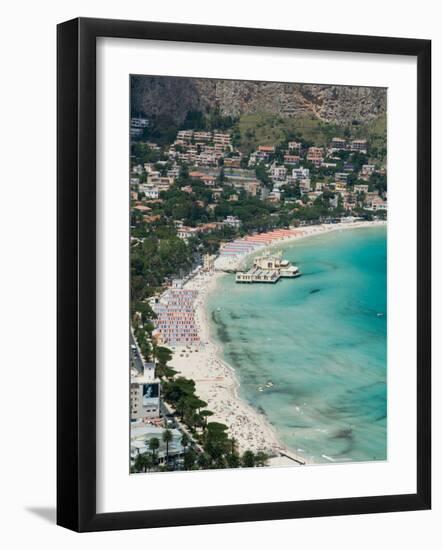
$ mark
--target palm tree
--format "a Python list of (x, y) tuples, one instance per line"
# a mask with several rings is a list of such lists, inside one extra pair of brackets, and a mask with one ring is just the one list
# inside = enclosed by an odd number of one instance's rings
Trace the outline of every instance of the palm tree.
[(152, 453), (153, 462), (155, 463), (156, 459), (155, 452), (159, 449), (160, 443), (159, 439), (155, 437), (152, 437), (148, 442), (148, 446)]
[(169, 444), (173, 439), (173, 435), (170, 429), (165, 429), (162, 434), (162, 439), (165, 444), (166, 444), (166, 464), (170, 463), (169, 462)]
[(135, 459), (134, 466), (136, 472), (140, 472), (144, 470), (143, 457), (143, 455), (142, 454), (138, 454)]
[(190, 440), (187, 434), (185, 433), (184, 432), (181, 438), (181, 444), (183, 448), (184, 452), (185, 454), (187, 449), (187, 448), (190, 442)]

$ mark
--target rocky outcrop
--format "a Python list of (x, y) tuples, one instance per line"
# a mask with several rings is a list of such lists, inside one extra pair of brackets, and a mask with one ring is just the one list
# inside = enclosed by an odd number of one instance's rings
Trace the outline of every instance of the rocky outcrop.
[(220, 80), (138, 75), (131, 78), (132, 113), (146, 115), (168, 115), (178, 124), (182, 122), (189, 110), (206, 112), (218, 106), (223, 115), (237, 115), (259, 112), (271, 112), (283, 117), (304, 117), (313, 118), (342, 125), (346, 125), (355, 121), (359, 123), (366, 122), (386, 112), (386, 89), (380, 88), (358, 87), (329, 85)]

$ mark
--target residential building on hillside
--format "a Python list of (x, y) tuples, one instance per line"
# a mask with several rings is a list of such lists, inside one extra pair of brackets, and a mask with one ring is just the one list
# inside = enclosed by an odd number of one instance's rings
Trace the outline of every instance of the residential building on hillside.
[(368, 184), (357, 184), (355, 185), (354, 186), (354, 192), (357, 193), (367, 193), (369, 188)]
[(182, 140), (184, 142), (191, 141), (193, 138), (193, 131), (191, 130), (179, 130), (177, 134), (177, 138), (178, 140)]
[(223, 224), (231, 227), (237, 229), (239, 229), (242, 223), (240, 219), (235, 216), (229, 215), (228, 215), (223, 222)]
[(322, 148), (320, 147), (309, 147), (307, 154), (307, 160), (312, 163), (316, 166), (320, 166), (324, 159), (324, 152)]
[(294, 181), (299, 181), (302, 179), (308, 179), (310, 176), (310, 171), (308, 168), (304, 168), (300, 167), (301, 168), (294, 168), (292, 171), (292, 177), (296, 180)]
[(290, 164), (295, 165), (299, 163), (300, 159), (301, 158), (297, 155), (285, 154), (283, 158), (285, 164)]
[(375, 165), (373, 164), (366, 164), (362, 166), (361, 171), (361, 175), (364, 176), (370, 176), (375, 170)]
[(347, 149), (347, 142), (345, 139), (336, 137), (331, 140), (330, 145), (330, 151), (333, 152), (342, 151)]
[(228, 158), (230, 157), (225, 157), (224, 160), (224, 166), (227, 168), (240, 168), (241, 166), (241, 158), (239, 157), (234, 157)]
[(197, 227), (191, 227), (185, 226), (183, 225), (177, 229), (177, 233), (178, 237), (186, 242), (192, 237), (197, 235), (199, 231)]
[(197, 142), (208, 142), (212, 140), (212, 134), (211, 132), (201, 131), (195, 131), (193, 135), (194, 140)]
[(367, 140), (365, 139), (357, 139), (351, 141), (349, 146), (350, 150), (356, 152), (367, 153)]
[(136, 128), (141, 128), (143, 129), (148, 127), (150, 123), (149, 119), (141, 117), (132, 117), (131, 120), (131, 127)]
[(140, 191), (144, 194), (147, 199), (158, 199), (159, 195), (159, 188), (150, 184), (141, 184), (139, 187)]
[(335, 173), (335, 182), (338, 182), (346, 184), (348, 180), (348, 173), (344, 172), (339, 172)]
[(280, 189), (274, 187), (267, 197), (267, 200), (271, 202), (280, 202), (282, 194)]
[(386, 211), (387, 209), (387, 201), (385, 201), (380, 197), (378, 196), (368, 201), (365, 207), (365, 209), (373, 211)]
[(223, 148), (230, 147), (231, 139), (230, 134), (224, 133), (219, 133), (215, 132), (213, 136), (213, 141), (215, 145), (215, 146), (219, 145), (223, 147)]
[(270, 174), (272, 179), (275, 180), (285, 180), (287, 175), (287, 169), (285, 166), (281, 166), (273, 165), (270, 170)]
[(337, 181), (336, 183), (335, 181), (335, 191), (342, 192), (346, 190), (346, 183)]
[(290, 153), (297, 152), (299, 153), (301, 151), (302, 147), (302, 146), (301, 142), (294, 141), (290, 141), (289, 143), (288, 141), (288, 149)]
[(299, 181), (299, 187), (302, 194), (307, 193), (311, 191), (311, 180), (308, 178), (304, 178)]

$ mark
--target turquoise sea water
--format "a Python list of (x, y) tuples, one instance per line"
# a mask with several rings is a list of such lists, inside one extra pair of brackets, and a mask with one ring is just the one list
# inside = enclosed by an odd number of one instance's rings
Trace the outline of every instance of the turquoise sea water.
[[(283, 247), (284, 257), (297, 264), (303, 274), (300, 278), (282, 280), (274, 285), (257, 284), (247, 285), (235, 284), (234, 275), (226, 275), (220, 279), (216, 291), (210, 295), (207, 304), (213, 338), (222, 344), (223, 357), (235, 370), (239, 378), (242, 397), (266, 415), (286, 446), (315, 462), (385, 460), (387, 456), (386, 407), (386, 227), (376, 227), (332, 232), (325, 235), (311, 237)], [(273, 387), (259, 391), (268, 381), (272, 381)]]

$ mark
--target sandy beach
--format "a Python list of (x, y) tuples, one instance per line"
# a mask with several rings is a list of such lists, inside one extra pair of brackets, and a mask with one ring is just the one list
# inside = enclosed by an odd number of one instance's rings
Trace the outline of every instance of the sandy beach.
[[(223, 257), (222, 252), (215, 262), (215, 270), (224, 271), (233, 271), (245, 269), (247, 262), (254, 256), (270, 250), (275, 247), (280, 247), (298, 240), (314, 236), (342, 230), (386, 225), (387, 221), (378, 220), (369, 222), (362, 221), (332, 224), (323, 224), (294, 228), (282, 237), (277, 236), (277, 231), (272, 231), (258, 236), (262, 239), (265, 234), (267, 237), (263, 244), (266, 244), (257, 248), (252, 248), (244, 253), (232, 254)], [(239, 240), (239, 242), (245, 242), (249, 237)], [(272, 235), (276, 233), (276, 237)]]
[(236, 439), (238, 451), (241, 453), (248, 449), (255, 451), (265, 451), (273, 455), (279, 455), (281, 446), (273, 429), (267, 421), (265, 417), (238, 397), (239, 384), (234, 372), (225, 362), (220, 359), (220, 351), (215, 343), (210, 339), (209, 330), (209, 324), (205, 309), (205, 300), (209, 292), (213, 290), (219, 277), (223, 277), (223, 273), (205, 273), (196, 276), (186, 283), (186, 288), (198, 290), (198, 297), (195, 303), (195, 316), (201, 340), (200, 346), (177, 346), (170, 365), (186, 377), (195, 380), (197, 395), (208, 403), (208, 408), (215, 414), (210, 420), (221, 422), (228, 426), (230, 436)]
[[(264, 451), (272, 456), (269, 462), (273, 467), (306, 463), (306, 459), (286, 448), (278, 439), (277, 433), (264, 416), (239, 397), (239, 382), (233, 369), (221, 359), (221, 351), (218, 346), (211, 338), (205, 305), (208, 294), (215, 290), (218, 279), (225, 274), (217, 270), (214, 272), (199, 273), (186, 282), (185, 288), (199, 291), (195, 303), (195, 319), (200, 339), (200, 345), (175, 347), (171, 366), (187, 378), (195, 379), (197, 395), (208, 403), (208, 407), (214, 414), (211, 420), (221, 422), (228, 426), (230, 436), (236, 439), (238, 451), (241, 453), (248, 449), (255, 451)], [(315, 235), (341, 230), (385, 224), (385, 222), (358, 222), (354, 223), (314, 226), (302, 228), (302, 234), (283, 239), (259, 250), (258, 254), (277, 246)], [(255, 251), (241, 258), (241, 262), (258, 253)]]

